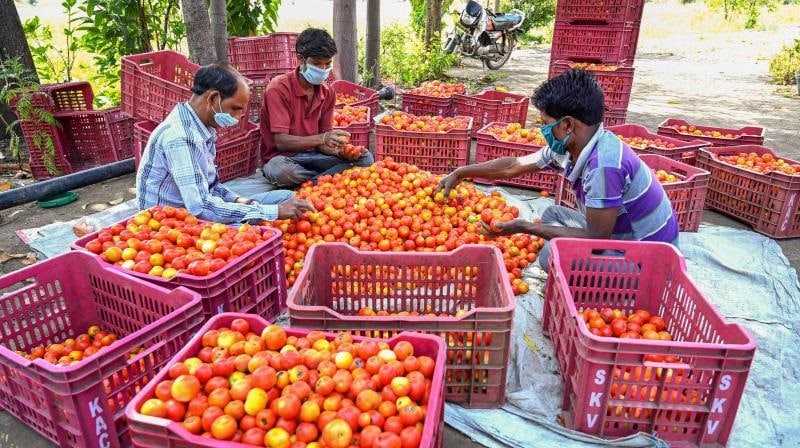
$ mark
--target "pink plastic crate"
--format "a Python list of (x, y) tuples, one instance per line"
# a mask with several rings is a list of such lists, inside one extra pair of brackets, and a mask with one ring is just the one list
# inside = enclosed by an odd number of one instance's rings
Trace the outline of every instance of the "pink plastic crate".
[[(475, 163), (480, 163), (503, 157), (520, 157), (540, 151), (542, 146), (508, 142), (502, 141), (487, 132), (491, 126), (505, 126), (509, 123), (491, 122), (477, 132), (477, 141)], [(548, 169), (535, 173), (530, 173), (511, 179), (492, 181), (486, 181), (479, 179), (474, 180), (481, 183), (501, 184), (551, 192), (554, 192), (558, 175), (553, 169)]]
[(401, 111), (420, 116), (430, 115), (435, 116), (441, 116), (446, 117), (453, 116), (453, 102), (452, 97), (444, 98), (415, 94), (407, 92), (402, 92)]
[(371, 122), (371, 110), (365, 106), (354, 106), (357, 107), (366, 107), (367, 119), (363, 122), (354, 122), (346, 126), (340, 127), (334, 126), (334, 129), (339, 129), (350, 133), (350, 144), (364, 146), (365, 148), (369, 148), (369, 142)]
[(495, 122), (518, 123), (525, 127), (530, 99), (526, 96), (503, 92), (495, 90), (488, 90), (476, 95), (469, 96), (465, 95), (454, 94), (452, 98), (452, 114), (458, 116), (469, 116), (473, 118), (473, 125), (472, 138), (477, 137), (478, 130), (490, 123)]
[[(566, 427), (597, 436), (615, 438), (639, 432), (651, 433), (673, 445), (724, 446), (729, 439), (757, 344), (753, 337), (740, 325), (728, 322), (705, 297), (687, 274), (685, 260), (673, 246), (663, 243), (558, 238), (551, 241), (550, 273), (546, 287), (542, 328), (552, 339), (564, 384), (563, 408)], [(583, 308), (617, 308), (628, 314), (640, 308), (663, 317), (673, 341), (656, 341), (599, 337), (591, 334), (579, 313)], [(645, 361), (648, 355), (677, 356), (678, 363)], [(622, 255), (597, 255), (604, 250), (622, 251)]]
[[(508, 282), (503, 260), (498, 249), (481, 245), (466, 245), (447, 253), (359, 252), (345, 243), (328, 243), (311, 247), (302, 270), (288, 298), (289, 315), (291, 326), (329, 331), (351, 331), (363, 336), (379, 336), (396, 335), (400, 329), (431, 334), (448, 339), (446, 400), (472, 408), (494, 408), (502, 406), (505, 400), (505, 391), (515, 299)], [(456, 314), (460, 310), (468, 311), (460, 317), (363, 317), (357, 315), (359, 308), (370, 306), (376, 311)]]
[(604, 126), (608, 127), (621, 125), (626, 123), (627, 109), (610, 109), (606, 108), (604, 115)]
[(41, 86), (41, 91), (50, 97), (52, 104), (52, 108), (47, 108), (52, 112), (69, 112), (93, 110), (93, 91), (91, 85), (85, 81), (56, 84), (45, 84)]
[[(52, 442), (63, 447), (123, 447), (131, 444), (124, 409), (130, 399), (154, 377), (166, 363), (189, 339), (204, 321), (199, 295), (184, 288), (170, 291), (116, 271), (89, 254), (78, 252), (71, 252), (48, 259), (0, 278), (0, 288), (7, 292), (0, 299), (3, 326), (0, 335), (0, 403), (3, 409)], [(17, 349), (27, 352), (39, 345), (58, 343), (86, 332), (91, 325), (100, 325), (102, 329), (116, 333), (120, 338), (106, 349), (72, 366), (60, 367), (41, 359), (29, 360), (15, 353)], [(129, 352), (140, 348), (144, 350), (132, 357)]]
[[(178, 447), (240, 448), (248, 445), (210, 439), (189, 433), (179, 424), (166, 419), (142, 415), (138, 411), (144, 402), (155, 395), (155, 385), (168, 378), (168, 371), (165, 369), (152, 381), (131, 401), (126, 410), (134, 446), (145, 448)], [(439, 448), (443, 447), (444, 427), (444, 396), (445, 344), (440, 338), (415, 333), (403, 332), (387, 341), (391, 348), (401, 341), (409, 341), (413, 346), (416, 354), (432, 357), (435, 362), (434, 373), (421, 442), (419, 446), (423, 448)], [(225, 313), (211, 318), (196, 334), (186, 346), (173, 358), (172, 362), (182, 361), (196, 354), (202, 346), (202, 335), (209, 330), (229, 326), (234, 319), (241, 318), (248, 321), (252, 331), (258, 334), (270, 323), (266, 320), (247, 314)], [(286, 328), (287, 336), (303, 337), (308, 334), (309, 330)], [(328, 333), (326, 339), (333, 340), (336, 335)], [(359, 342), (367, 338), (355, 336), (354, 341)]]
[(298, 62), (295, 47), (298, 34), (294, 33), (279, 32), (270, 34), (266, 36), (242, 37), (228, 38), (228, 54), (231, 65), (243, 74), (250, 74), (254, 72), (262, 72), (266, 70), (283, 69), (291, 69), (297, 66)]
[[(254, 152), (259, 151), (261, 137), (259, 125), (248, 122), (248, 133), (243, 136), (234, 138), (224, 138), (220, 136), (216, 144), (217, 151), (215, 161), (220, 181), (224, 182), (239, 177), (243, 177), (252, 174), (251, 166)], [(135, 123), (133, 131), (135, 163), (137, 171), (143, 154), (153, 130), (157, 127), (157, 123), (145, 121)]]
[(417, 165), (420, 169), (429, 171), (435, 174), (448, 174), (458, 167), (465, 166), (468, 162), (470, 146), (470, 136), (473, 118), (469, 118), (469, 126), (465, 129), (454, 129), (444, 133), (409, 131), (399, 131), (388, 125), (380, 124), (375, 125), (375, 138), (376, 142), (375, 159), (379, 161), (387, 157), (393, 158), (395, 162), (412, 164)]
[[(800, 177), (777, 172), (766, 174), (746, 170), (721, 161), (718, 157), (754, 152), (760, 155), (768, 153), (780, 158), (772, 149), (759, 146), (709, 147), (700, 149), (696, 166), (711, 173), (705, 202), (708, 207), (751, 225), (755, 231), (773, 238), (792, 238), (800, 236), (800, 213), (798, 209), (800, 189)], [(800, 165), (799, 161), (783, 158), (788, 164)]]
[(68, 142), (64, 134), (63, 130), (45, 123), (28, 120), (20, 120), (20, 127), (22, 131), (25, 142), (29, 152), (29, 164), (33, 177), (37, 180), (43, 180), (55, 177), (55, 175), (50, 173), (45, 166), (44, 159), (44, 155), (46, 150), (46, 138), (49, 136), (53, 144), (54, 150), (54, 158), (55, 166), (58, 171), (57, 175), (69, 174), (73, 172), (72, 164), (67, 160), (66, 153), (67, 155)]
[[(609, 109), (622, 109), (627, 110), (631, 95), (635, 69), (631, 63), (624, 63), (619, 65), (613, 64), (607, 64), (611, 67), (618, 67), (614, 70), (606, 70), (588, 67), (582, 68), (596, 77), (604, 92), (605, 100), (605, 107)], [(549, 69), (548, 78), (552, 78), (568, 70), (574, 66), (581, 68), (580, 63), (566, 60), (552, 60)]]
[[(715, 146), (724, 146), (763, 145), (765, 132), (765, 128), (758, 126), (746, 126), (738, 129), (730, 128), (723, 128), (701, 125), (693, 125), (681, 119), (669, 118), (659, 124), (657, 134), (685, 141), (701, 140), (708, 142)], [(710, 132), (717, 131), (724, 135), (739, 135), (739, 137), (733, 138), (715, 137), (703, 135), (691, 135), (679, 132), (674, 126), (694, 126), (702, 132), (708, 131)]]
[(598, 2), (597, 0), (571, 0), (557, 2), (556, 11), (557, 20), (575, 23), (604, 23), (606, 24), (624, 22), (640, 22), (644, 6), (644, 0), (607, 0)]
[(632, 138), (637, 137), (653, 141), (660, 140), (665, 145), (675, 145), (671, 148), (664, 146), (656, 146), (652, 143), (641, 144), (634, 146), (629, 144), (634, 151), (640, 154), (654, 154), (664, 156), (694, 166), (696, 162), (698, 149), (711, 145), (707, 142), (702, 140), (685, 141), (650, 133), (645, 126), (634, 124), (624, 124), (626, 125), (613, 126), (606, 128), (617, 135)]
[[(640, 158), (650, 168), (654, 170), (664, 170), (676, 176), (678, 181), (662, 185), (676, 215), (680, 230), (684, 232), (696, 232), (699, 228), (701, 222), (709, 181), (709, 172), (699, 168), (655, 154), (640, 154)], [(575, 194), (573, 189), (568, 180), (563, 176), (559, 175), (556, 181), (558, 185), (556, 186), (555, 204), (574, 209), (577, 209)]]
[(568, 22), (556, 21), (552, 41), (551, 60), (570, 60), (614, 64), (618, 64), (626, 61), (631, 62), (635, 59), (639, 30), (639, 24), (625, 22), (606, 25), (572, 24)]
[(133, 157), (133, 120), (118, 108), (70, 112), (58, 112), (54, 114), (61, 124), (66, 137), (69, 141), (67, 157), (70, 161), (74, 171), (101, 165)]
[[(118, 273), (134, 277), (170, 289), (182, 286), (198, 293), (202, 298), (204, 312), (206, 317), (229, 311), (256, 314), (268, 319), (276, 318), (286, 307), (286, 290), (283, 245), (280, 230), (262, 227), (262, 236), (272, 234), (268, 239), (221, 269), (207, 276), (199, 277), (181, 272), (171, 279), (165, 279), (111, 265), (108, 266)], [(70, 247), (73, 250), (85, 251), (86, 243), (98, 237), (99, 231), (87, 235), (73, 242)], [(131, 219), (127, 219), (118, 223), (126, 226)]]
[[(330, 84), (336, 94), (340, 93), (350, 95), (358, 99), (354, 102), (348, 104), (351, 106), (366, 106), (370, 108), (370, 115), (373, 117), (379, 113), (379, 95), (377, 91), (360, 85), (343, 80), (336, 80)], [(345, 105), (345, 103), (336, 102), (337, 107), (341, 107)]]

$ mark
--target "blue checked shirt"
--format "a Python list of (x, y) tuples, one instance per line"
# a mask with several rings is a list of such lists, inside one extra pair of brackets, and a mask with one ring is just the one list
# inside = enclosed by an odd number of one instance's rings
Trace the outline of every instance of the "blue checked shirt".
[(136, 185), (139, 208), (143, 210), (156, 205), (170, 205), (176, 207), (184, 207), (193, 215), (205, 220), (224, 223), (235, 223), (253, 220), (274, 220), (278, 218), (278, 206), (265, 204), (239, 204), (234, 202), (239, 196), (219, 181), (215, 164), (217, 132), (205, 126), (188, 103), (179, 103), (161, 124), (153, 131), (145, 149), (136, 178)]

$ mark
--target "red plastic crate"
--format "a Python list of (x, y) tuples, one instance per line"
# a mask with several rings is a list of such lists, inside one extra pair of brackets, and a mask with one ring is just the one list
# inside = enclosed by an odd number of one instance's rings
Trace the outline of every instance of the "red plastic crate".
[(589, 62), (616, 64), (626, 61), (632, 62), (635, 57), (638, 40), (639, 25), (625, 22), (608, 25), (574, 25), (567, 22), (556, 21), (553, 36), (551, 54), (551, 60), (577, 60)]
[(262, 72), (266, 70), (283, 69), (292, 69), (298, 65), (298, 61), (295, 46), (298, 34), (294, 33), (279, 32), (270, 34), (266, 36), (242, 37), (228, 38), (228, 53), (230, 64), (243, 74), (250, 74), (254, 72)]
[[(353, 145), (360, 146), (364, 146), (365, 148), (369, 148), (369, 142), (371, 123), (371, 111), (368, 106), (366, 109), (367, 113), (367, 119), (363, 122), (355, 122), (343, 127), (334, 127), (334, 129), (342, 130), (350, 133), (350, 138), (349, 142)], [(365, 106), (357, 106), (360, 107), (367, 107)]]
[(495, 90), (488, 90), (476, 95), (471, 96), (454, 94), (452, 98), (452, 114), (458, 116), (469, 116), (473, 118), (473, 125), (472, 138), (477, 137), (478, 131), (488, 124), (494, 122), (518, 123), (525, 127), (530, 99), (526, 96), (508, 93)]
[(603, 23), (608, 24), (622, 22), (640, 22), (644, 7), (644, 0), (607, 0), (600, 2), (596, 0), (570, 0), (557, 2), (556, 11), (556, 17), (558, 21), (564, 21), (572, 23)]
[[(158, 448), (165, 447), (189, 447), (238, 448), (248, 446), (243, 444), (209, 439), (189, 433), (179, 424), (166, 419), (142, 415), (138, 411), (146, 400), (155, 396), (155, 385), (168, 378), (168, 371), (165, 369), (152, 381), (131, 401), (126, 410), (134, 446)], [(443, 389), (445, 361), (445, 346), (441, 339), (417, 333), (403, 332), (387, 341), (391, 348), (401, 341), (408, 341), (413, 345), (415, 354), (429, 356), (435, 360), (434, 373), (421, 442), (419, 448), (439, 448), (443, 447), (444, 427), (444, 404)], [(247, 314), (225, 313), (214, 317), (202, 327), (186, 346), (173, 358), (172, 362), (182, 361), (196, 354), (202, 346), (202, 336), (207, 331), (224, 327), (229, 327), (233, 320), (239, 318), (247, 320), (252, 330), (258, 334), (270, 323), (266, 320)], [(310, 330), (291, 328), (284, 329), (288, 336), (305, 337)], [(329, 333), (325, 335), (328, 340), (333, 340), (336, 335)], [(355, 336), (353, 341), (358, 342), (368, 338)]]
[(20, 120), (20, 125), (27, 148), (29, 152), (29, 164), (33, 177), (37, 180), (43, 180), (55, 177), (55, 175), (47, 171), (44, 162), (44, 155), (46, 150), (45, 143), (46, 136), (49, 136), (54, 146), (54, 161), (59, 175), (68, 174), (74, 172), (72, 166), (66, 157), (68, 145), (62, 129), (44, 123), (40, 123), (29, 120)]
[[(711, 173), (705, 202), (707, 207), (749, 224), (758, 232), (773, 238), (791, 238), (800, 236), (800, 214), (798, 210), (800, 187), (800, 177), (776, 172), (764, 174), (746, 170), (718, 160), (718, 156), (723, 156), (754, 152), (760, 155), (768, 153), (780, 158), (771, 149), (759, 146), (739, 146), (735, 147), (709, 147), (700, 149), (697, 162), (698, 167)], [(800, 165), (798, 161), (784, 158), (785, 162), (795, 165)]]
[(694, 125), (699, 131), (718, 131), (724, 135), (729, 134), (734, 135), (739, 134), (739, 138), (730, 138), (714, 137), (702, 135), (689, 135), (681, 133), (673, 127), (676, 126), (691, 126), (693, 125), (681, 119), (668, 118), (658, 126), (657, 134), (685, 141), (702, 140), (710, 143), (714, 146), (722, 146), (763, 145), (765, 132), (765, 128), (758, 126), (746, 126), (738, 129), (728, 128), (720, 128), (702, 125)]
[[(740, 325), (728, 322), (706, 298), (687, 274), (685, 260), (674, 247), (665, 243), (557, 238), (551, 241), (550, 273), (545, 292), (542, 328), (552, 339), (564, 384), (563, 407), (566, 427), (593, 435), (616, 438), (639, 432), (651, 433), (673, 445), (724, 446), (730, 436), (757, 344), (753, 337)], [(583, 308), (618, 308), (627, 314), (642, 309), (663, 317), (673, 341), (656, 341), (599, 337), (591, 334), (579, 313)], [(678, 363), (644, 361), (647, 355), (670, 355), (678, 357)], [(622, 255), (597, 255), (602, 250), (622, 251)]]
[[(707, 193), (710, 175), (708, 171), (662, 156), (651, 154), (640, 154), (640, 158), (650, 168), (654, 170), (664, 170), (677, 176), (678, 181), (662, 185), (676, 215), (680, 230), (684, 232), (696, 232), (700, 225)], [(575, 193), (569, 181), (560, 174), (556, 180), (556, 192), (554, 200), (555, 204), (570, 208), (577, 209)]]
[(85, 81), (56, 84), (42, 84), (40, 90), (44, 93), (49, 96), (52, 102), (52, 108), (47, 108), (52, 112), (68, 112), (93, 110), (93, 91), (91, 85)]
[[(242, 137), (224, 139), (220, 136), (216, 144), (217, 151), (215, 161), (218, 171), (219, 181), (224, 182), (239, 177), (243, 177), (252, 174), (251, 166), (254, 152), (259, 151), (261, 138), (260, 129), (257, 124), (248, 122), (248, 133)], [(141, 161), (141, 157), (145, 150), (151, 134), (159, 124), (148, 121), (136, 122), (133, 130), (135, 165), (137, 171)]]
[(254, 77), (253, 78), (253, 84), (251, 88), (251, 93), (249, 113), (248, 121), (255, 123), (259, 123), (260, 119), (261, 108), (263, 103), (263, 99), (269, 80), (267, 80), (265, 76)]
[(421, 132), (415, 131), (399, 131), (390, 126), (378, 123), (375, 127), (375, 139), (376, 143), (375, 158), (378, 161), (391, 156), (397, 163), (407, 163), (417, 165), (420, 169), (429, 171), (435, 174), (448, 174), (458, 167), (465, 166), (468, 162), (470, 146), (470, 136), (473, 118), (469, 118), (469, 125), (467, 129), (454, 129), (444, 133)]
[(655, 154), (664, 156), (694, 166), (696, 162), (697, 154), (699, 149), (711, 145), (707, 142), (702, 140), (685, 141), (655, 134), (649, 132), (646, 127), (636, 124), (625, 124), (627, 125), (612, 126), (605, 128), (610, 131), (628, 138), (635, 137), (639, 137), (649, 139), (654, 141), (658, 139), (666, 143), (676, 145), (672, 148), (660, 147), (649, 144), (645, 147), (637, 147), (631, 146), (634, 151), (640, 154)]
[[(171, 289), (182, 286), (198, 293), (202, 299), (204, 312), (206, 317), (229, 311), (257, 314), (268, 319), (276, 318), (286, 307), (286, 292), (283, 244), (280, 231), (262, 226), (262, 235), (273, 235), (242, 256), (229, 263), (223, 268), (204, 277), (198, 277), (183, 272), (170, 279), (166, 279), (109, 265), (111, 269), (124, 275), (133, 276), (151, 283)], [(98, 237), (99, 231), (85, 236), (73, 242), (70, 246), (72, 250), (85, 251), (86, 243)], [(119, 223), (126, 227), (130, 219), (127, 219)]]
[(75, 171), (80, 171), (82, 167), (93, 167), (133, 157), (133, 119), (122, 112), (119, 107), (110, 109), (69, 112), (59, 112), (54, 115), (61, 123), (69, 143), (69, 150), (67, 156)]
[[(288, 299), (289, 315), (291, 326), (330, 331), (351, 331), (364, 336), (380, 336), (395, 335), (400, 329), (431, 334), (448, 339), (448, 356), (445, 400), (468, 407), (491, 408), (503, 406), (515, 299), (510, 287), (502, 258), (498, 249), (480, 245), (466, 245), (447, 253), (360, 252), (342, 242), (312, 246)], [(446, 313), (454, 316), (458, 310), (469, 310), (460, 317), (362, 317), (357, 315), (359, 308), (367, 307), (392, 312)], [(476, 341), (473, 348), (467, 340)]]
[[(113, 447), (128, 446), (130, 442), (124, 408), (128, 402), (185, 344), (204, 321), (199, 295), (183, 288), (170, 291), (116, 271), (87, 253), (71, 252), (48, 259), (0, 278), (0, 288), (8, 291), (0, 299), (3, 326), (0, 335), (0, 403), (3, 409), (52, 442), (63, 447)], [(118, 335), (120, 339), (102, 351), (72, 366), (60, 367), (41, 359), (31, 361), (15, 353), (16, 349), (28, 352), (36, 346), (61, 342), (85, 332), (93, 324)], [(129, 352), (142, 347), (142, 352), (132, 357)]]
[[(330, 83), (335, 93), (342, 93), (350, 95), (356, 98), (358, 100), (348, 105), (353, 106), (366, 106), (370, 108), (371, 114), (372, 117), (377, 116), (379, 112), (379, 95), (377, 91), (360, 85), (343, 80), (337, 80)], [(346, 104), (344, 103), (340, 103), (336, 102), (337, 108)]]
[[(480, 163), (503, 157), (519, 157), (535, 153), (541, 150), (542, 146), (530, 145), (502, 141), (485, 131), (491, 126), (505, 126), (509, 123), (491, 122), (477, 132), (477, 141), (475, 163)], [(554, 192), (558, 175), (553, 169), (547, 169), (536, 173), (528, 173), (516, 178), (491, 181), (487, 181), (492, 184), (501, 184), (551, 192)], [(487, 182), (479, 179), (474, 180), (480, 183)]]
[(447, 117), (452, 116), (453, 102), (452, 97), (446, 98), (442, 98), (403, 92), (401, 106), (402, 111), (408, 113), (419, 116), (429, 115)]
[[(627, 64), (618, 65), (608, 64), (617, 67), (616, 70), (603, 70), (595, 68), (584, 68), (584, 70), (594, 75), (604, 91), (605, 105), (606, 109), (623, 109), (627, 110), (631, 95), (635, 68)], [(566, 60), (558, 60), (556, 61), (551, 61), (548, 77), (550, 79), (568, 70), (579, 63)]]
[(604, 126), (608, 127), (621, 125), (626, 123), (627, 109), (610, 109), (606, 108), (604, 115)]

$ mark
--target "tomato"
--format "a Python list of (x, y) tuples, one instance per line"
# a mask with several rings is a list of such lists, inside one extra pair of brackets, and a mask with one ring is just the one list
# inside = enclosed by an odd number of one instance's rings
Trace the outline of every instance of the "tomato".
[(181, 424), (187, 431), (193, 434), (198, 435), (203, 431), (201, 419), (199, 416), (194, 416), (194, 415), (186, 418)]
[(414, 426), (410, 426), (403, 429), (400, 434), (401, 444), (402, 448), (415, 448), (419, 447), (421, 442), (422, 436), (422, 432), (418, 427)]
[(166, 417), (167, 413), (167, 408), (165, 402), (161, 400), (156, 398), (152, 398), (145, 401), (142, 405), (140, 412), (144, 415), (152, 416), (157, 417)]
[(171, 394), (174, 399), (181, 402), (188, 403), (197, 395), (200, 390), (200, 381), (195, 376), (183, 374), (174, 380), (171, 386)]
[(377, 436), (373, 444), (373, 448), (403, 448), (402, 444), (402, 440), (399, 435), (393, 432), (387, 431)]
[(248, 445), (259, 446), (263, 446), (264, 443), (265, 431), (259, 428), (249, 428), (242, 434), (241, 443)]
[(328, 423), (324, 428), (322, 432), (322, 439), (326, 447), (331, 448), (346, 448), (350, 446), (353, 435), (353, 432), (350, 425), (343, 420), (337, 418)]

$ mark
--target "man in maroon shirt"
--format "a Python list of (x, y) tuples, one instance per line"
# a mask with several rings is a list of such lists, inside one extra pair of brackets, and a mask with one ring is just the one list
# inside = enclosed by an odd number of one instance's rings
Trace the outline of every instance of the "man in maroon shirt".
[(307, 180), (313, 180), (322, 175), (332, 175), (354, 166), (370, 166), (374, 161), (372, 154), (366, 151), (356, 160), (347, 159), (341, 152), (350, 134), (341, 130), (332, 130), (332, 121), (335, 102), (335, 92), (324, 82), (330, 73), (332, 60), (337, 51), (335, 42), (325, 30), (310, 28), (303, 31), (297, 38), (296, 45), (299, 67), (293, 71), (272, 79), (266, 90), (260, 114), (260, 124), (263, 143), (262, 148), (263, 174), (270, 183), (283, 188), (295, 188)]

